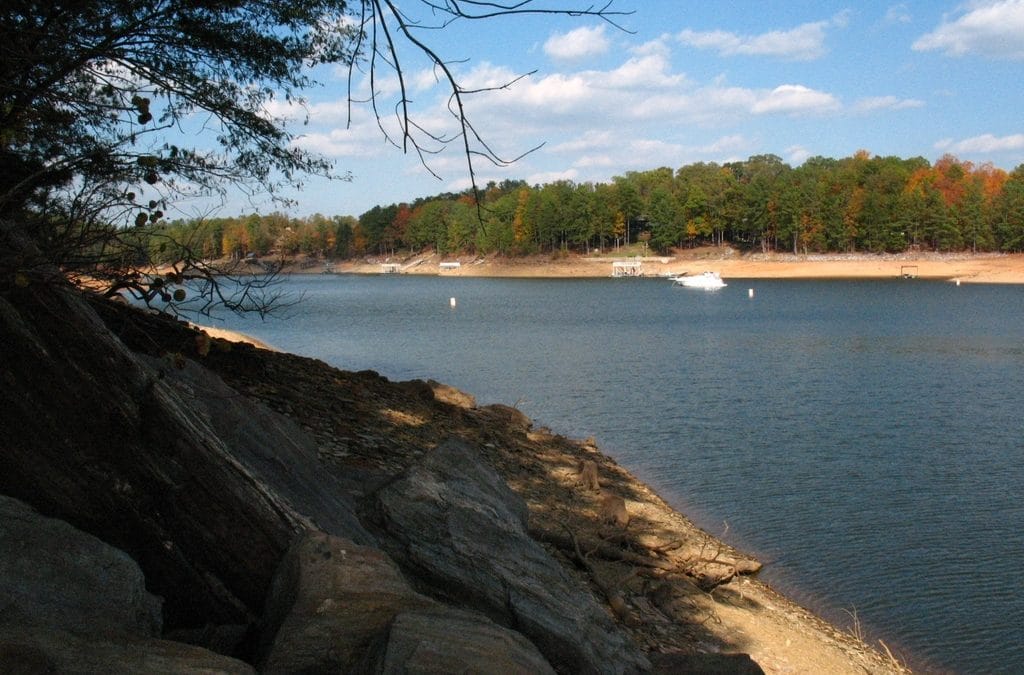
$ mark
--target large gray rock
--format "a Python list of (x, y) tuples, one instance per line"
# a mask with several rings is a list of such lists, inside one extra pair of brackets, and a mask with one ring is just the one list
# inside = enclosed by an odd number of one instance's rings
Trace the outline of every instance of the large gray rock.
[(400, 564), (412, 574), (425, 580), (460, 604), (480, 610), (499, 623), (510, 626), (527, 636), (558, 671), (569, 672), (619, 673), (645, 670), (650, 666), (642, 653), (610, 618), (609, 613), (536, 542), (527, 535), (528, 510), (524, 502), (464, 442), (449, 440), (427, 455), (418, 464), (376, 494), (373, 517), (382, 531), (382, 544)]
[[(291, 419), (249, 398), (240, 395), (213, 372), (190, 360), (185, 360), (177, 367), (164, 370), (164, 381), (193, 403), (194, 409), (244, 466), (261, 482), (270, 487), (294, 509), (308, 518), (317, 529), (364, 544), (373, 544), (372, 536), (367, 533), (355, 515), (355, 507), (348, 492), (333, 475), (322, 469), (315, 440)], [(156, 369), (167, 364), (159, 359), (140, 357)]]
[(0, 624), (0, 672), (11, 674), (73, 673), (80, 675), (119, 675), (156, 674), (177, 675), (184, 673), (214, 673), (228, 675), (252, 675), (256, 672), (251, 666), (241, 661), (186, 644), (152, 638), (118, 638), (101, 635), (86, 636), (49, 628)]
[(160, 632), (160, 599), (146, 592), (142, 572), (131, 557), (62, 521), (43, 516), (18, 500), (0, 495), (0, 673), (77, 673), (88, 674), (213, 672), (246, 674), (255, 672), (247, 664), (197, 647), (155, 638)]
[(469, 674), (543, 675), (555, 672), (532, 643), (520, 634), (496, 624), (479, 614), (448, 608), (441, 608), (402, 613), (396, 616), (383, 639), (378, 642), (367, 656), (367, 661), (358, 671), (375, 675), (399, 675), (409, 673), (445, 675), (453, 672)]
[(49, 627), (85, 634), (105, 633), (138, 636), (159, 636), (161, 625), (161, 599), (146, 592), (143, 574), (136, 563), (126, 554), (60, 520), (44, 517), (20, 501), (0, 495), (0, 622)]
[(112, 333), (78, 292), (35, 283), (0, 297), (0, 420), (5, 445), (0, 455), (0, 492), (18, 498), (128, 553), (143, 569), (151, 591), (164, 597), (164, 622), (167, 629), (250, 623), (259, 614), (274, 572), (293, 538), (304, 529), (318, 527), (357, 539), (367, 536), (318, 464), (309, 442), (295, 442), (296, 429), (261, 405), (252, 404), (187, 362), (177, 359), (161, 362), (143, 360)]
[(322, 672), (349, 672), (362, 660), (371, 641), (387, 628), (398, 612), (432, 607), (437, 603), (411, 589), (396, 565), (381, 550), (364, 546), (320, 532), (307, 532), (289, 550), (276, 574), (266, 606), (262, 673)]

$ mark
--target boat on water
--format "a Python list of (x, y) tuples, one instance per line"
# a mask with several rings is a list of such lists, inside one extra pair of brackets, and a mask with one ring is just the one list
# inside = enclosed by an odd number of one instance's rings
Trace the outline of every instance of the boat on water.
[(698, 288), (711, 290), (725, 287), (727, 285), (721, 278), (717, 272), (706, 271), (699, 275), (689, 276), (679, 276), (671, 278), (674, 284), (690, 288)]

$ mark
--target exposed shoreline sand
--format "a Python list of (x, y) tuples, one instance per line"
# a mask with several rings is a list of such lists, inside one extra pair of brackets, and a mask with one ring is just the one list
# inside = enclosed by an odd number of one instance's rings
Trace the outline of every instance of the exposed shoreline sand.
[[(703, 248), (663, 257), (652, 256), (640, 258), (614, 255), (613, 251), (602, 255), (551, 257), (536, 256), (521, 258), (455, 256), (448, 258), (432, 255), (390, 259), (382, 258), (334, 262), (330, 268), (334, 273), (380, 274), (386, 261), (396, 264), (400, 273), (476, 277), (571, 278), (612, 276), (612, 261), (640, 261), (643, 276), (667, 276), (715, 271), (725, 279), (895, 279), (907, 274), (921, 279), (959, 281), (963, 283), (991, 283), (1024, 284), (1024, 254), (902, 254), (898, 255), (838, 254), (800, 256), (789, 254), (740, 254), (726, 248)], [(441, 260), (461, 263), (457, 269), (439, 270)], [(302, 271), (318, 272), (320, 268), (308, 268)]]

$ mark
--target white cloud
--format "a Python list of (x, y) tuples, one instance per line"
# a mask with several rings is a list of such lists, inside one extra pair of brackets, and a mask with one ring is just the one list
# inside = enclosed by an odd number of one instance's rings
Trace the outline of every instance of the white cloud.
[(885, 22), (890, 24), (903, 23), (910, 23), (912, 19), (906, 3), (899, 3), (888, 8), (884, 18)]
[(791, 60), (811, 60), (819, 58), (826, 53), (825, 44), (826, 32), (828, 28), (845, 26), (848, 20), (848, 13), (839, 13), (833, 20), (805, 23), (788, 30), (779, 30), (753, 35), (742, 35), (722, 30), (706, 31), (683, 30), (676, 37), (682, 43), (695, 48), (713, 50), (724, 56), (744, 55), (749, 56), (771, 56)]
[(777, 87), (754, 103), (750, 111), (757, 114), (782, 113), (786, 114), (817, 113), (834, 110), (840, 107), (837, 99), (830, 94), (799, 85), (786, 84)]
[(974, 153), (985, 154), (999, 152), (1024, 150), (1024, 134), (1015, 134), (999, 137), (992, 134), (984, 134), (954, 142), (952, 139), (943, 139), (935, 144), (936, 149), (942, 150), (954, 153)]
[[(796, 83), (758, 89), (731, 85), (724, 75), (696, 83), (672, 64), (671, 39), (661, 37), (634, 48), (612, 67), (603, 70), (562, 68), (543, 77), (535, 75), (519, 80), (509, 87), (466, 96), (467, 111), (491, 147), (502, 157), (513, 157), (547, 140), (541, 151), (528, 155), (509, 169), (496, 172), (498, 178), (526, 178), (531, 184), (563, 180), (607, 180), (611, 173), (657, 166), (679, 166), (696, 160), (731, 161), (759, 150), (759, 144), (735, 125), (770, 116), (828, 113), (842, 108), (836, 95)], [(342, 96), (337, 101), (312, 104), (310, 134), (298, 144), (340, 160), (375, 157), (395, 150), (382, 139), (371, 110), (364, 104), (355, 106), (352, 130), (344, 130), (348, 104)], [(416, 96), (413, 114), (421, 126), (448, 138), (457, 137), (443, 87)], [(455, 64), (457, 78), (467, 89), (501, 88), (520, 74), (507, 67), (479, 61), (471, 65)], [(465, 184), (465, 160), (457, 143), (427, 158), (428, 165), (446, 180), (457, 177)], [(401, 141), (392, 109), (386, 106), (385, 123), (395, 142)], [(491, 169), (480, 161), (478, 179)], [(418, 181), (424, 172), (411, 157)], [(445, 183), (455, 190), (460, 183)]]
[(574, 162), (574, 166), (580, 168), (606, 168), (618, 166), (619, 164), (618, 160), (609, 155), (584, 155)]
[(349, 157), (369, 157), (375, 154), (367, 145), (362, 136), (356, 137), (349, 131), (342, 129), (337, 129), (324, 133), (315, 133), (304, 135), (296, 139), (293, 144), (297, 147), (312, 151), (330, 158)]
[(414, 72), (409, 79), (409, 85), (412, 90), (418, 92), (427, 91), (440, 83), (441, 73), (434, 69), (422, 69), (417, 72)]
[(720, 138), (709, 144), (694, 149), (697, 153), (709, 155), (719, 155), (725, 153), (732, 153), (747, 148), (748, 144), (747, 140), (741, 135), (736, 134)]
[(634, 56), (617, 68), (600, 75), (601, 82), (606, 82), (608, 87), (629, 87), (648, 86), (654, 88), (673, 88), (687, 83), (687, 78), (682, 74), (672, 74), (668, 54), (660, 53), (647, 53)]
[(576, 169), (568, 169), (560, 171), (554, 171), (540, 172), (532, 174), (525, 179), (527, 183), (531, 185), (552, 183), (558, 181), (567, 180), (574, 181), (578, 178), (579, 174)]
[(561, 61), (576, 61), (606, 53), (609, 48), (609, 41), (605, 34), (605, 26), (601, 25), (592, 28), (584, 27), (578, 28), (567, 33), (554, 35), (547, 40), (543, 47), (545, 53), (551, 58)]
[(802, 146), (798, 145), (788, 147), (785, 151), (787, 160), (790, 165), (795, 166), (802, 164), (811, 156), (811, 152)]
[[(455, 75), (462, 85), (463, 89), (473, 90), (478, 89), (499, 88), (509, 84), (523, 75), (505, 66), (497, 66), (486, 61), (480, 63), (466, 72), (457, 71)], [(447, 86), (445, 92), (447, 96)]]
[(950, 56), (962, 56), (968, 54), (978, 54), (986, 57), (999, 59), (1024, 60), (1024, 0), (1000, 0), (995, 2), (973, 3), (969, 11), (954, 20), (945, 19), (939, 27), (915, 41), (912, 46), (913, 50), (922, 51), (939, 50)]
[(636, 56), (659, 55), (667, 58), (672, 53), (668, 43), (672, 40), (672, 36), (668, 34), (663, 34), (656, 38), (636, 46), (631, 47), (629, 51)]
[(854, 111), (860, 113), (868, 113), (883, 110), (901, 110), (924, 107), (925, 102), (917, 99), (901, 99), (895, 96), (889, 95), (890, 96), (869, 97), (858, 100), (853, 107)]
[[(543, 114), (559, 113), (564, 114), (577, 110), (584, 109), (593, 101), (596, 91), (588, 79), (579, 74), (564, 75), (556, 74), (534, 81), (526, 82), (524, 87), (516, 87), (513, 91), (515, 99)], [(507, 103), (510, 99), (504, 99)]]
[(571, 140), (548, 147), (550, 152), (584, 152), (599, 149), (605, 149), (614, 146), (618, 140), (615, 134), (610, 131), (587, 130), (583, 135)]

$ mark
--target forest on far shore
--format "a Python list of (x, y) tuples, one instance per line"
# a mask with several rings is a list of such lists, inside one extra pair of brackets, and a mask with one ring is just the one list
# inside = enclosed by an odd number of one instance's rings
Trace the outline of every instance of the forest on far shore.
[(358, 217), (320, 214), (297, 218), (278, 213), (164, 222), (148, 230), (152, 262), (163, 262), (160, 243), (170, 236), (203, 258), (306, 254), (318, 257), (343, 258), (434, 250), (441, 254), (465, 253), (515, 256), (565, 251), (586, 252), (645, 242), (653, 253), (705, 245), (729, 245), (745, 251), (808, 253), (936, 251), (1024, 251), (1024, 164), (1009, 173), (990, 164), (975, 165), (946, 154), (933, 164), (922, 158), (880, 157), (861, 151), (843, 160), (814, 156), (795, 169), (775, 155), (758, 155), (741, 162), (690, 164), (674, 170), (666, 167), (617, 175), (608, 183), (560, 181), (535, 186), (516, 180), (489, 183), (477, 192), (447, 193), (406, 203), (376, 206)]

